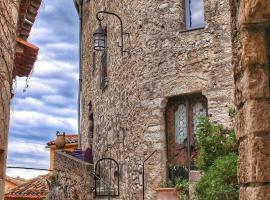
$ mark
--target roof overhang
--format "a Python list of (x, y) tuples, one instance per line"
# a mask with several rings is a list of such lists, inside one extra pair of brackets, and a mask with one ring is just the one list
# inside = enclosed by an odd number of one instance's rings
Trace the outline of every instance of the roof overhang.
[(17, 38), (16, 41), (17, 41), (16, 50), (14, 67), (13, 76), (18, 76), (20, 77), (29, 76), (33, 68), (35, 62), (37, 58), (39, 49), (38, 47), (30, 43), (19, 38)]

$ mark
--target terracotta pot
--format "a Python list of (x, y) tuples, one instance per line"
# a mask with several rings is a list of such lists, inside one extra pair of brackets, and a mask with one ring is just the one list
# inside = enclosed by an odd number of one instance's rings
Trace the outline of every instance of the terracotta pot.
[(179, 191), (176, 190), (176, 188), (159, 188), (157, 189), (156, 190), (157, 196), (156, 200), (178, 200), (179, 198)]
[(55, 141), (56, 149), (64, 149), (66, 143), (65, 138), (65, 133), (56, 132), (58, 133), (56, 135), (57, 137)]

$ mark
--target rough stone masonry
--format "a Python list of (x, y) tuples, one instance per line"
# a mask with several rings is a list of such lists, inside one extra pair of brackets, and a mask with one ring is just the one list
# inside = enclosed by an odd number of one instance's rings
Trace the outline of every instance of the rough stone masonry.
[(15, 38), (17, 29), (18, 11), (19, 3), (20, 2), (16, 1), (5, 0), (0, 2), (0, 23), (0, 59), (0, 199), (2, 200), (4, 197), (4, 189), (5, 171), (7, 151), (8, 134), (9, 126), (10, 104), (12, 83), (13, 79), (12, 75), (14, 62), (15, 48)]
[(268, 0), (231, 0), (232, 20), (233, 57), (235, 88), (235, 104), (237, 108), (237, 115), (236, 122), (237, 136), (240, 144), (239, 149), (239, 163), (238, 176), (240, 187), (240, 200), (263, 200), (270, 199), (270, 143), (270, 69), (269, 64), (270, 58), (269, 54), (270, 40), (270, 4)]
[[(83, 9), (82, 46), (82, 61), (83, 65), (82, 82), (81, 116), (82, 122), (82, 140), (83, 148), (88, 147), (88, 139), (93, 144), (94, 162), (104, 157), (114, 158), (120, 164), (120, 199), (142, 199), (142, 185), (140, 181), (142, 161), (156, 149), (157, 153), (146, 163), (146, 176), (145, 185), (146, 199), (155, 199), (155, 191), (166, 178), (167, 166), (166, 119), (165, 114), (167, 103), (172, 97), (190, 94), (202, 94), (207, 98), (208, 114), (213, 121), (229, 126), (231, 125), (228, 115), (228, 108), (233, 105), (234, 87), (232, 62), (230, 13), (229, 0), (204, 0), (204, 6), (205, 26), (195, 30), (185, 30), (185, 23), (184, 5), (182, 1), (176, 0), (129, 0), (113, 1), (99, 0), (95, 1), (84, 1)], [(123, 58), (118, 45), (120, 41), (119, 22), (114, 16), (105, 15), (102, 23), (107, 29), (108, 54), (107, 65), (107, 87), (100, 89), (101, 62), (101, 53), (93, 51), (93, 34), (97, 27), (96, 13), (102, 10), (113, 12), (119, 15), (123, 21), (124, 29), (130, 35), (124, 35), (124, 44), (129, 53), (124, 53)], [(94, 126), (93, 137), (89, 137), (90, 124)], [(89, 102), (94, 116), (89, 117)]]

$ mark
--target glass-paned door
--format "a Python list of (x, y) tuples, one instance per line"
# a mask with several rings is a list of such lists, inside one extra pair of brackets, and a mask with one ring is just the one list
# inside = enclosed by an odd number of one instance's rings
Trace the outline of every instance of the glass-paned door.
[(169, 164), (174, 166), (183, 167), (187, 169), (194, 168), (194, 159), (198, 154), (198, 150), (196, 136), (196, 130), (198, 126), (198, 122), (199, 116), (207, 116), (207, 99), (201, 95), (197, 94), (194, 95), (175, 97), (169, 100), (166, 112), (167, 141), (167, 145), (168, 160)]

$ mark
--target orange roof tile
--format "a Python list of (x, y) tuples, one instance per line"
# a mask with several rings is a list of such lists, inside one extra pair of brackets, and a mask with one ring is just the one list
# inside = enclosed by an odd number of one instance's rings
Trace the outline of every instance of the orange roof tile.
[(23, 184), (24, 183), (28, 181), (26, 180), (18, 177), (16, 178), (8, 176), (5, 177), (6, 181), (8, 181), (18, 186), (19, 185)]
[[(65, 135), (66, 144), (73, 144), (78, 143), (78, 135), (76, 134), (71, 134), (69, 135)], [(51, 141), (47, 143), (48, 146), (55, 145), (55, 140)]]
[(48, 188), (47, 184), (46, 179), (49, 179), (49, 174), (45, 175), (42, 175), (30, 180), (23, 184), (14, 188), (7, 193), (5, 195), (5, 200), (28, 199), (44, 199), (48, 192)]

